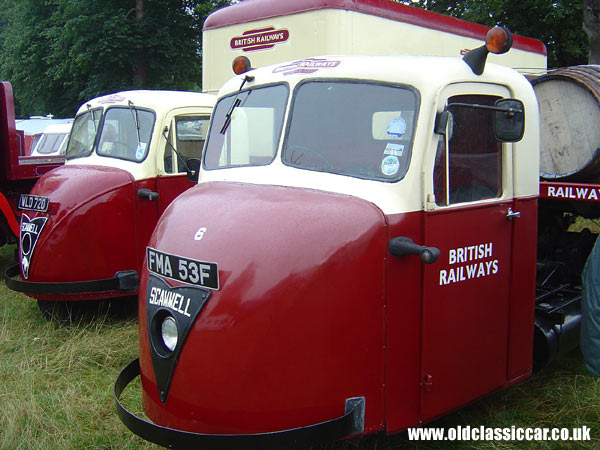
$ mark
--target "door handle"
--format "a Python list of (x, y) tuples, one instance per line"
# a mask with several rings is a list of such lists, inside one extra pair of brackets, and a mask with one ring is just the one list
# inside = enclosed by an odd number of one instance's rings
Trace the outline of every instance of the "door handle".
[(513, 211), (513, 209), (511, 208), (509, 208), (506, 216), (508, 220), (511, 220), (520, 217), (521, 213), (517, 211)]
[(416, 244), (408, 237), (401, 236), (392, 239), (389, 243), (388, 248), (391, 254), (396, 257), (401, 257), (409, 255), (418, 255), (423, 263), (430, 264), (436, 261), (440, 255), (439, 248), (423, 246)]
[(146, 188), (142, 188), (138, 189), (137, 194), (138, 198), (149, 200), (154, 201), (152, 200), (156, 200), (160, 197), (158, 192), (151, 191), (150, 189)]

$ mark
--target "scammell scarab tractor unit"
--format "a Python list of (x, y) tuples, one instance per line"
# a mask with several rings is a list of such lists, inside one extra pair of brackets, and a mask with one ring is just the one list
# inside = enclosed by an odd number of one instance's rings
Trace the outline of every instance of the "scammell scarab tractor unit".
[[(139, 290), (139, 357), (124, 369), (114, 384), (117, 409), (123, 423), (142, 438), (173, 448), (300, 448), (341, 438), (377, 432), (391, 433), (426, 423), (484, 396), (523, 380), (532, 374), (535, 313), (540, 134), (538, 104), (532, 84), (516, 70), (486, 61), (488, 53), (505, 54), (514, 40), (506, 29), (496, 28), (487, 33), (488, 41), (460, 58), (435, 56), (314, 56), (257, 68), (234, 77), (220, 89), (203, 156), (199, 184), (179, 196), (162, 215), (148, 244)], [(119, 399), (124, 388), (140, 374), (145, 420), (131, 413)]]
[(145, 253), (146, 244), (160, 214), (177, 195), (193, 185), (197, 176), (194, 159), (199, 162), (215, 97), (209, 94), (167, 91), (125, 91), (93, 99), (81, 106), (74, 121), (66, 152), (66, 164), (42, 176), (28, 195), (20, 197), (22, 211), (20, 227), (19, 264), (7, 270), (7, 286), (35, 298), (44, 312), (61, 302), (72, 302), (129, 296), (137, 292), (139, 273)]

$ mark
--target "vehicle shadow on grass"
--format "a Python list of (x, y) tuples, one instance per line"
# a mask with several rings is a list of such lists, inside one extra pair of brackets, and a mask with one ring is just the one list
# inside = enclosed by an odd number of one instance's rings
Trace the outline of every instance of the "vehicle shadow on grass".
[(112, 299), (93, 300), (81, 301), (47, 301), (39, 300), (37, 301), (39, 309), (46, 319), (66, 324), (77, 322), (92, 322), (99, 319), (115, 322), (135, 319), (137, 316), (137, 296), (129, 296)]

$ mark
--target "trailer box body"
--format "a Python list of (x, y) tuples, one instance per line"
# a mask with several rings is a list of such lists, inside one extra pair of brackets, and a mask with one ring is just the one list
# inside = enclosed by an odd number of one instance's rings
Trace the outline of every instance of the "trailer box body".
[[(362, 1), (358, 0), (298, 0), (294, 1), (268, 0), (246, 1), (215, 12), (205, 21), (203, 35), (203, 90), (215, 93), (231, 77), (230, 64), (236, 56), (245, 55), (252, 61), (253, 67), (262, 67), (276, 62), (300, 60), (317, 55), (415, 55), (459, 57), (467, 51), (480, 46), (487, 32), (487, 27), (387, 0)], [(521, 36), (515, 36), (515, 43), (510, 53), (502, 56), (490, 55), (490, 61), (530, 72), (546, 70), (546, 50), (541, 42)]]

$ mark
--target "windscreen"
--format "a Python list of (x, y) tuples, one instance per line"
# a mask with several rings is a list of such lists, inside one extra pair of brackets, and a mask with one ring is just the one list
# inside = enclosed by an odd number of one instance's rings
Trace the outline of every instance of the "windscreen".
[(216, 106), (205, 152), (204, 167), (208, 169), (212, 169), (269, 164), (275, 158), (282, 127), (284, 114), (288, 96), (288, 89), (286, 85), (273, 85), (260, 88), (246, 90), (219, 100)]
[(93, 147), (97, 133), (99, 129), (100, 121), (102, 114), (102, 109), (91, 109), (77, 116), (74, 121), (66, 152), (66, 158), (70, 159), (88, 156), (92, 153)]
[(59, 151), (62, 144), (67, 137), (67, 134), (63, 133), (44, 133), (41, 138), (35, 150), (39, 153), (44, 155), (47, 154), (57, 154)]
[(298, 168), (384, 181), (396, 181), (404, 176), (409, 167), (418, 103), (418, 94), (413, 90), (405, 87), (371, 84), (363, 81), (359, 82), (330, 80), (324, 81), (319, 80), (303, 83), (297, 88), (292, 104), (289, 124), (282, 157), (285, 164)]
[(145, 157), (148, 149), (154, 124), (155, 116), (153, 112), (130, 107), (115, 107), (107, 110), (103, 122), (98, 142), (97, 155), (117, 158), (137, 162), (142, 161)]

